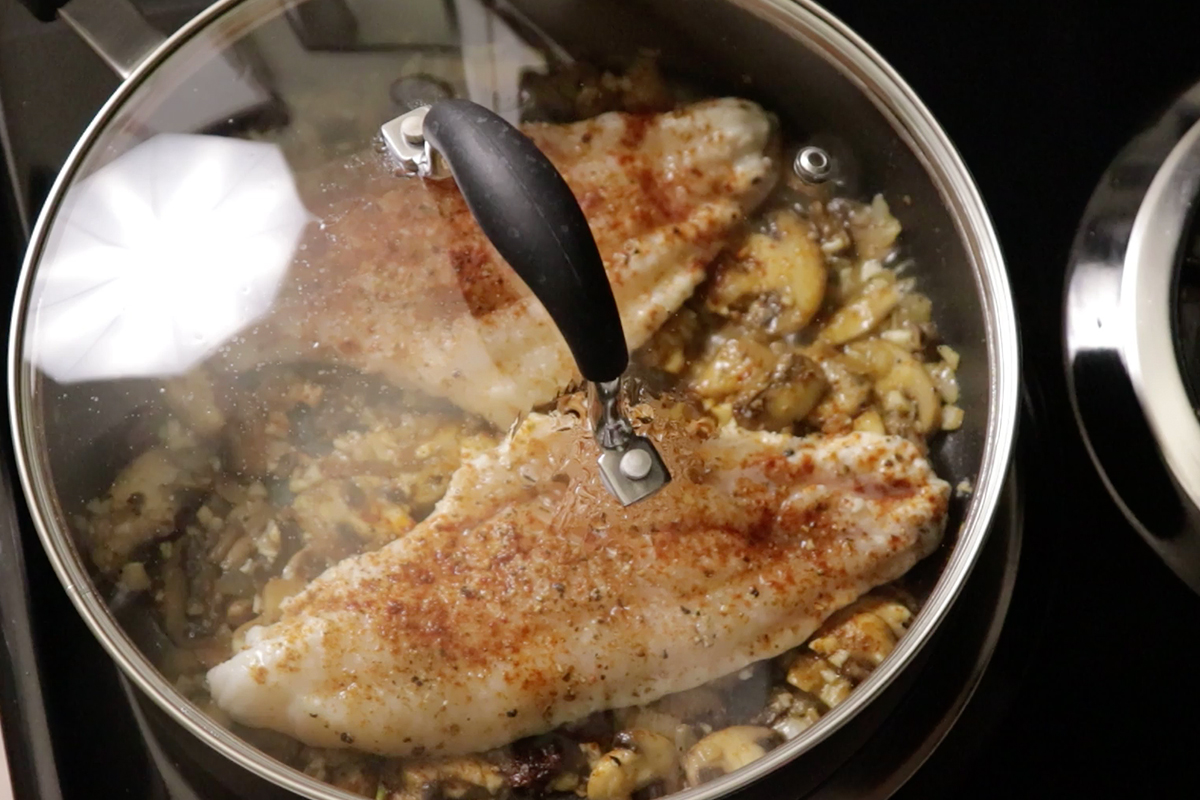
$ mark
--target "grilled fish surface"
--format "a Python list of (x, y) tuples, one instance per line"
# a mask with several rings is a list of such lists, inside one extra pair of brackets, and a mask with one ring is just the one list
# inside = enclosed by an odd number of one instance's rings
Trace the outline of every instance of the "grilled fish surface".
[[(548, 401), (578, 377), (572, 357), (548, 314), (482, 234), (453, 182), (397, 178), (382, 155), (355, 158), (307, 181), (307, 204), (323, 221), (304, 246), (269, 318), (227, 349), (226, 362), (239, 370), (267, 361), (304, 359), (342, 362), (444, 398), (505, 428), (522, 412)], [(778, 174), (773, 121), (762, 108), (745, 100), (718, 98), (657, 115), (611, 113), (569, 125), (531, 124), (523, 129), (561, 172), (585, 212), (612, 284), (630, 349), (640, 346), (689, 297), (705, 275), (705, 269), (747, 214), (764, 199)]]
[(826, 617), (876, 586), (895, 580), (938, 545), (944, 525), (950, 488), (906, 440), (874, 434), (800, 438), (728, 427), (713, 435), (660, 409), (645, 430), (656, 442), (675, 479), (652, 498), (624, 509), (601, 488), (588, 423), (568, 413), (532, 414), (496, 449), (462, 466), (435, 512), (405, 537), (380, 550), (338, 563), (287, 603), (279, 623), (249, 632), (245, 649), (207, 674), (216, 703), (242, 724), (274, 729), (316, 746), (354, 748), (387, 755), (445, 755), (486, 750), (581, 718), (594, 711), (642, 703), (710, 681), (803, 643)]

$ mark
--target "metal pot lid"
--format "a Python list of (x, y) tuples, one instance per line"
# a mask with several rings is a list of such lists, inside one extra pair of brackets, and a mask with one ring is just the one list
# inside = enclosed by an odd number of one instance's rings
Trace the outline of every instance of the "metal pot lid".
[(1101, 181), (1087, 209), (1072, 251), (1066, 298), (1065, 335), (1068, 379), (1076, 414), (1094, 463), (1123, 513), (1175, 573), (1196, 590), (1200, 590), (1200, 538), (1196, 523), (1200, 500), (1200, 425), (1196, 417), (1198, 387), (1196, 339), (1198, 318), (1196, 276), (1200, 237), (1194, 215), (1200, 188), (1200, 86), (1180, 98), (1157, 124), (1138, 137), (1119, 155)]
[[(1016, 414), (1016, 326), (996, 242), (971, 180), (928, 114), (872, 52), (817, 7), (746, 2), (683, 10), (677, 4), (417, 2), (278, 2), (219, 3), (146, 58), (96, 120), (57, 182), (28, 253), (11, 340), (11, 409), (26, 490), (52, 561), (93, 629), (136, 683), (191, 731), (243, 765), (310, 797), (353, 791), (397, 798), (415, 790), (604, 794), (682, 790), (706, 797), (743, 785), (819, 742), (894, 678), (944, 616), (979, 552), (1004, 476)], [(813, 621), (780, 620), (757, 633), (756, 608), (813, 603)], [(811, 635), (816, 624), (871, 589), (867, 598)]]

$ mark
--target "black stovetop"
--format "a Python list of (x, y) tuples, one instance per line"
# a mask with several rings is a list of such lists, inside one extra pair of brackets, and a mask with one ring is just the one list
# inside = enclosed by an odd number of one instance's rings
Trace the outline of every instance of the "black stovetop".
[[(1070, 416), (1061, 366), (1060, 308), (1064, 266), (1075, 226), (1097, 178), (1123, 144), (1200, 75), (1200, 4), (1154, 0), (1122, 5), (1079, 1), (942, 4), (903, 0), (828, 0), (824, 3), (881, 52), (917, 91), (957, 145), (980, 185), (1005, 249), (1021, 319), (1028, 394), (1038, 422), (1037, 439), (1025, 441), (1026, 460), (1035, 467), (1028, 488), (1025, 542), (1010, 620), (985, 680), (948, 740), (898, 796), (906, 798), (992, 798), (1133, 794), (1177, 796), (1194, 772), (1192, 759), (1200, 746), (1200, 685), (1189, 678), (1200, 649), (1200, 600), (1181, 584), (1137, 537), (1105, 494), (1087, 459)], [(153, 796), (152, 768), (142, 748), (127, 746), (137, 734), (113, 667), (71, 608), (27, 524), (22, 530), (34, 634), (39, 652), (39, 673), (64, 798)], [(30, 679), (0, 662), (0, 712), (15, 774), (32, 798), (38, 738), (47, 732), (30, 705)], [(26, 137), (41, 137), (44, 161), (30, 189), (34, 205), (71, 135), (26, 125)], [(21, 246), (10, 197), (0, 240), (0, 264), (10, 292)], [(9, 658), (21, 645), (12, 599), (0, 588)], [(21, 11), (0, 0), (0, 40)], [(85, 122), (90, 110), (75, 108), (64, 127)], [(9, 104), (13, 91), (10, 83), (4, 109), (11, 117), (27, 113)], [(41, 76), (57, 92), (68, 91), (50, 76)], [(0, 93), (13, 77), (0, 74)], [(0, 545), (0, 558), (14, 557)]]

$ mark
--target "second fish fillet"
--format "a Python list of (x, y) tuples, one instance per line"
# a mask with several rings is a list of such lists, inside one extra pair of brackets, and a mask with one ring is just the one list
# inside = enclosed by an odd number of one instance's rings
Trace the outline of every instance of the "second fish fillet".
[(643, 415), (674, 480), (649, 499), (623, 509), (600, 485), (589, 424), (572, 413), (531, 414), (500, 447), (461, 466), (435, 512), (410, 533), (378, 551), (340, 562), (285, 604), (280, 622), (248, 632), (246, 648), (207, 674), (211, 695), (220, 707), (240, 723), (280, 731), (316, 747), (346, 747), (392, 756), (460, 754), (488, 750), (603, 710), (644, 703), (706, 683), (802, 644), (828, 616), (875, 587), (897, 579), (939, 544), (950, 491), (910, 441), (876, 434), (800, 438), (728, 427), (714, 433), (663, 408)]

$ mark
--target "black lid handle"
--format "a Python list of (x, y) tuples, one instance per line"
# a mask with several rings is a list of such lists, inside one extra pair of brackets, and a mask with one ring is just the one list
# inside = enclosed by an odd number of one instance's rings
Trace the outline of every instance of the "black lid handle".
[(455, 99), (433, 103), (424, 119), (423, 137), (440, 154), (453, 175), (468, 206), (486, 236), (547, 309), (565, 339), (584, 378), (597, 383), (615, 380), (627, 369), (629, 357), (619, 313), (605, 269), (583, 211), (561, 175), (530, 139), (496, 114), (476, 103)]

